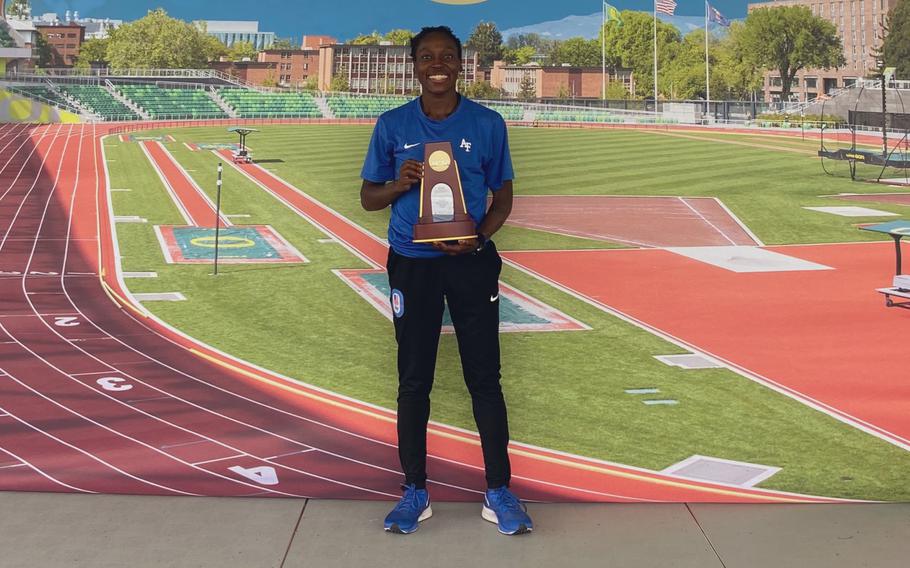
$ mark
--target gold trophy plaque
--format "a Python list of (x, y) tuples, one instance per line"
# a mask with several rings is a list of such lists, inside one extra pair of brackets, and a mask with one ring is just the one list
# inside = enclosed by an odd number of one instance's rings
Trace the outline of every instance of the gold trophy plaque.
[(473, 219), (468, 215), (460, 181), (460, 177), (450, 142), (425, 143), (424, 156), (424, 174), (421, 181), (419, 218), (413, 229), (413, 242), (433, 242), (475, 238), (476, 228)]

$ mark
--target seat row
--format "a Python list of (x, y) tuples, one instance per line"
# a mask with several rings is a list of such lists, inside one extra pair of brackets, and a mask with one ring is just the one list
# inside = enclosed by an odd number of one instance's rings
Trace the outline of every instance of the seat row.
[(271, 117), (321, 118), (323, 115), (314, 97), (307, 93), (265, 93), (250, 90), (234, 88), (223, 88), (218, 91), (219, 96), (242, 118)]
[(156, 85), (117, 85), (117, 91), (140, 107), (146, 110), (152, 119), (183, 118), (227, 118), (226, 113), (201, 89), (162, 88)]
[(60, 84), (59, 89), (81, 105), (105, 120), (136, 120), (140, 118), (134, 111), (117, 99), (101, 86), (91, 85), (72, 85)]

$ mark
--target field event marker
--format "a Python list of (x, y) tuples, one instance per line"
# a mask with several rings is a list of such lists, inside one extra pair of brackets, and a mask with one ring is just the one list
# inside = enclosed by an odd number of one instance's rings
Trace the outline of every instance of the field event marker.
[[(250, 225), (229, 227), (221, 229), (218, 237), (219, 249), (219, 263), (232, 264), (284, 263), (309, 263), (308, 259), (269, 225)], [(175, 226), (161, 225), (154, 228), (167, 263), (209, 264), (214, 260), (215, 229), (189, 226)]]
[(737, 273), (831, 270), (830, 267), (756, 247), (744, 246), (718, 246), (714, 247), (669, 247), (667, 251)]
[(332, 238), (322, 238), (317, 241), (318, 242), (322, 244), (335, 243), (339, 242), (336, 239)]
[(127, 192), (132, 191), (131, 189), (127, 188), (113, 188), (109, 191), (116, 192)]
[(141, 293), (133, 294), (134, 298), (139, 302), (152, 301), (185, 301), (186, 299), (180, 292), (166, 292), (164, 293)]
[(662, 355), (654, 356), (654, 358), (668, 365), (685, 369), (697, 369), (720, 368), (723, 366), (712, 359), (700, 354), (677, 354), (675, 355)]
[(147, 223), (147, 219), (136, 216), (115, 216), (114, 219), (115, 223)]
[(660, 392), (660, 390), (656, 388), (636, 388), (634, 389), (627, 389), (623, 391), (627, 394), (632, 394), (636, 395), (647, 394), (656, 394)]
[(124, 278), (157, 278), (158, 276), (157, 272), (124, 272), (123, 275)]
[[(590, 330), (589, 326), (546, 304), (518, 290), (500, 282), (500, 332), (519, 332), (534, 331), (538, 332), (561, 331)], [(392, 321), (392, 310), (390, 304), (391, 291), (386, 271), (377, 269), (349, 269), (332, 271), (357, 293), (387, 318)], [(447, 305), (443, 317), (442, 333), (454, 333)]]
[(771, 466), (698, 455), (694, 455), (684, 460), (672, 465), (662, 471), (662, 473), (695, 480), (726, 484), (741, 487), (752, 487), (776, 474), (782, 468)]
[(651, 399), (641, 401), (646, 405), (650, 406), (663, 405), (676, 405), (680, 403), (676, 400), (672, 399)]
[(877, 210), (865, 207), (851, 206), (831, 206), (827, 207), (803, 207), (803, 209), (831, 214), (846, 217), (884, 217), (899, 216), (898, 214), (886, 211)]
[(275, 468), (267, 466), (263, 466), (252, 468), (245, 468), (241, 466), (231, 466), (229, 470), (262, 485), (277, 485), (279, 481)]

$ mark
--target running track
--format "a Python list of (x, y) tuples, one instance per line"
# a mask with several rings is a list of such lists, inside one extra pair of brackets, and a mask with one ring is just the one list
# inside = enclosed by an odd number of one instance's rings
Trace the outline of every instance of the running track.
[[(120, 277), (101, 138), (106, 132), (102, 127), (75, 125), (24, 126), (0, 124), (0, 412), (0, 489), (14, 490), (179, 495), (284, 496), (335, 498), (394, 499), (398, 482), (393, 413), (295, 382), (238, 360), (196, 342), (148, 315), (130, 296)], [(692, 482), (651, 472), (513, 443), (514, 487), (527, 499), (573, 501), (818, 501), (805, 496)], [(483, 480), (477, 436), (471, 433), (435, 424), (430, 433), (430, 463), (434, 499), (477, 501)], [(277, 179), (261, 178), (262, 185), (362, 256), (376, 261), (383, 257), (382, 243)], [(255, 166), (243, 166), (256, 179), (269, 174)]]

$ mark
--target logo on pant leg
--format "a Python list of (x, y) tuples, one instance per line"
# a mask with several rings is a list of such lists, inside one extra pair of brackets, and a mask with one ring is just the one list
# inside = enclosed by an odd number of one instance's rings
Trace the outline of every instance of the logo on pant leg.
[(391, 304), (393, 313), (395, 317), (399, 318), (403, 316), (404, 312), (404, 297), (402, 292), (397, 289), (393, 289), (391, 293)]

